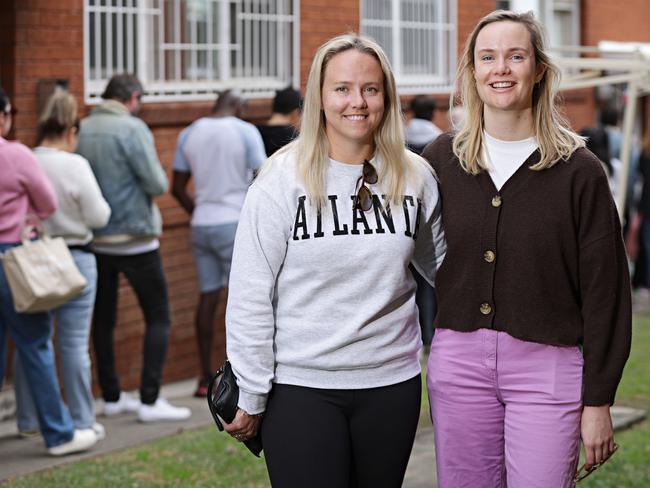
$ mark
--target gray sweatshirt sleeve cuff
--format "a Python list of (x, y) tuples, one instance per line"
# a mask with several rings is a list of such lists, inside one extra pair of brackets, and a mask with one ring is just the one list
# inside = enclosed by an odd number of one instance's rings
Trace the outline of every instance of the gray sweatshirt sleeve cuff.
[(239, 395), (238, 406), (239, 408), (252, 415), (258, 414), (264, 412), (266, 408), (267, 395), (261, 395), (249, 393), (240, 389)]

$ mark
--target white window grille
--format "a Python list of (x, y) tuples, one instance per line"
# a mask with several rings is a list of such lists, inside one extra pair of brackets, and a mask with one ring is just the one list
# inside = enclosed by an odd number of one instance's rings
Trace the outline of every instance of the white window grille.
[(549, 28), (549, 44), (552, 48), (556, 48), (568, 46), (576, 46), (580, 45), (580, 21), (579, 0), (552, 0), (552, 2), (547, 2), (546, 17)]
[(399, 89), (401, 93), (440, 92), (449, 92), (452, 88), (456, 65), (457, 52), (456, 31), (456, 0), (361, 0), (361, 29), (363, 33), (375, 39), (386, 52), (391, 62)]
[(84, 72), (85, 98), (87, 103), (97, 103), (111, 75), (127, 72), (136, 74), (145, 87), (144, 101), (213, 100), (215, 92), (228, 88), (236, 88), (250, 97), (271, 97), (274, 91), (290, 85), (299, 86), (299, 0), (84, 0)]

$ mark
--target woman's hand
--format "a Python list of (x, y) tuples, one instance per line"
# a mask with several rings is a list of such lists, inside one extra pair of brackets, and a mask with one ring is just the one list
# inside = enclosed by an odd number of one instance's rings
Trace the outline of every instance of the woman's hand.
[(614, 450), (614, 441), (612, 424), (609, 404), (604, 406), (592, 407), (584, 406), (581, 421), (581, 436), (585, 453), (585, 467), (588, 469), (592, 466), (606, 460)]
[(262, 414), (251, 415), (241, 409), (238, 409), (234, 421), (229, 424), (223, 421), (225, 431), (240, 442), (253, 438), (257, 434), (262, 418)]

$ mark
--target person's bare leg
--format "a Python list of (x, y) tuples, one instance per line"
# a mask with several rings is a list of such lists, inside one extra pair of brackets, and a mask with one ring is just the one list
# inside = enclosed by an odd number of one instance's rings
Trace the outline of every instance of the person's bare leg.
[(214, 335), (214, 323), (221, 289), (210, 292), (201, 293), (197, 310), (195, 322), (195, 327), (201, 372), (201, 380), (206, 381), (213, 374), (211, 361)]

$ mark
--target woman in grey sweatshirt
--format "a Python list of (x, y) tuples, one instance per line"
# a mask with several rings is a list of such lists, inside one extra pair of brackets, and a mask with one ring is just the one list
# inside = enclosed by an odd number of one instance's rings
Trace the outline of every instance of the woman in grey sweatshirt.
[(230, 278), (226, 323), (228, 352), (240, 389), (238, 415), (226, 429), (238, 440), (249, 439), (261, 428), (271, 483), (281, 487), (401, 487), (419, 417), (421, 389), (418, 355), (421, 344), (415, 296), (415, 282), (407, 266), (412, 263), (431, 283), (446, 249), (441, 223), (437, 185), (431, 169), (419, 156), (405, 150), (398, 96), (386, 56), (375, 42), (357, 35), (343, 35), (326, 42), (316, 53), (309, 77), (299, 138), (268, 160), (247, 195), (238, 228)]

